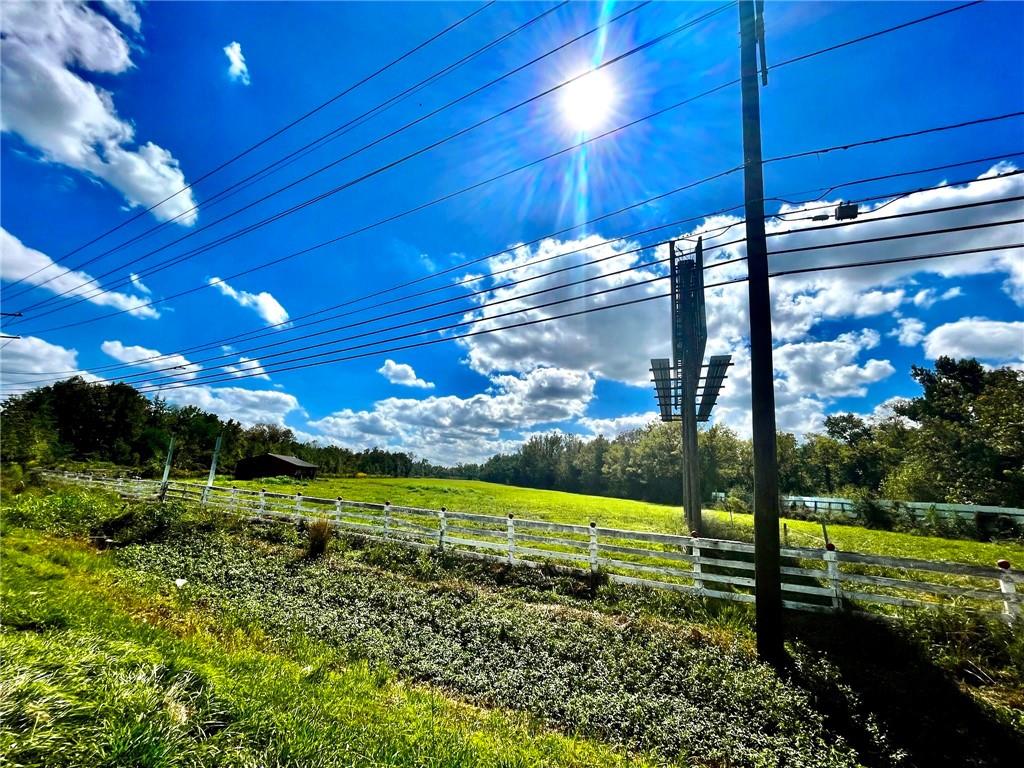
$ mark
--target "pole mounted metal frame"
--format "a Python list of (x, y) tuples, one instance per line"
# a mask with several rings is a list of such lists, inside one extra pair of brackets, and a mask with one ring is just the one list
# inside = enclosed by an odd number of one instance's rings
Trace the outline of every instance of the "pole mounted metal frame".
[(692, 253), (684, 255), (678, 254), (676, 241), (670, 242), (671, 321), (673, 359), (661, 358), (651, 360), (651, 369), (662, 422), (680, 421), (683, 462), (683, 505), (689, 529), (699, 535), (702, 528), (700, 473), (698, 455), (698, 422), (708, 420), (722, 386), (726, 370), (731, 363), (731, 356), (715, 356), (710, 360), (701, 393), (701, 371), (707, 340), (707, 328), (704, 292), (702, 239), (698, 240)]

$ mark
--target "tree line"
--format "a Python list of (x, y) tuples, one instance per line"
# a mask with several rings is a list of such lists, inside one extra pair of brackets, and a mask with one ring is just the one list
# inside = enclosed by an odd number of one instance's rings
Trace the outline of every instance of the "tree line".
[[(873, 495), (891, 499), (1024, 507), (1024, 373), (1007, 368), (987, 370), (975, 360), (939, 358), (933, 368), (912, 367), (912, 376), (922, 388), (921, 395), (895, 405), (892, 415), (875, 421), (850, 413), (827, 416), (822, 434), (805, 434), (802, 439), (784, 431), (777, 434), (779, 485), (782, 495), (851, 496)], [(530, 487), (621, 497), (670, 504), (681, 504), (681, 444), (678, 424), (653, 423), (608, 440), (600, 436), (591, 440), (556, 432), (532, 437), (514, 453), (495, 455), (482, 464), (446, 468), (416, 465), (415, 473), (455, 476)], [(699, 432), (698, 446), (702, 491), (708, 502), (717, 491), (749, 503), (753, 485), (751, 440), (742, 439), (729, 427), (717, 424)]]
[(109, 462), (151, 478), (161, 475), (170, 438), (175, 436), (174, 471), (183, 475), (208, 470), (218, 434), (223, 436), (217, 468), (230, 473), (241, 458), (269, 452), (294, 456), (317, 465), (324, 474), (352, 476), (363, 472), (368, 475), (404, 477), (412, 472), (413, 457), (407, 453), (371, 448), (358, 452), (343, 448), (299, 441), (288, 427), (271, 424), (259, 424), (246, 428), (233, 419), (223, 420), (194, 406), (175, 407), (160, 398), (149, 400), (128, 384), (95, 385), (76, 377), (8, 399), (2, 405), (2, 440), (0, 444), (0, 460), (25, 465), (55, 466), (72, 462)]
[[(423, 476), (474, 479), (522, 486), (679, 504), (681, 453), (678, 425), (655, 423), (608, 439), (602, 436), (587, 440), (557, 431), (532, 437), (513, 453), (497, 454), (481, 464), (436, 465), (404, 453), (372, 447), (362, 451), (298, 441), (290, 428), (262, 423), (248, 428), (191, 406), (175, 407), (160, 399), (149, 400), (127, 384), (97, 385), (76, 377), (8, 399), (0, 407), (3, 432), (0, 453), (2, 462), (51, 466), (74, 461), (107, 461), (152, 477), (161, 473), (169, 437), (176, 436), (175, 470), (187, 473), (208, 469), (217, 435), (224, 435), (219, 467), (229, 473), (241, 457), (269, 452), (293, 455), (316, 464), (327, 475)], [(912, 375), (922, 389), (918, 396), (895, 405), (891, 416), (875, 420), (848, 413), (826, 417), (822, 434), (778, 434), (779, 488), (784, 495), (857, 496), (866, 494), (895, 499), (1024, 507), (1024, 373), (1007, 368), (988, 370), (973, 359), (939, 358), (932, 368), (913, 366)], [(702, 488), (707, 502), (718, 491), (744, 503), (752, 492), (752, 444), (727, 426), (717, 424), (700, 431), (698, 443)]]

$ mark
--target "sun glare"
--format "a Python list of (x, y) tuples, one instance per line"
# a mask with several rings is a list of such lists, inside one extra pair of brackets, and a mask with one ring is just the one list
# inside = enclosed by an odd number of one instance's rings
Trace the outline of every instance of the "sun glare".
[(564, 120), (574, 131), (589, 132), (601, 127), (605, 122), (613, 109), (616, 95), (613, 82), (605, 70), (595, 70), (565, 86), (562, 90), (560, 105)]

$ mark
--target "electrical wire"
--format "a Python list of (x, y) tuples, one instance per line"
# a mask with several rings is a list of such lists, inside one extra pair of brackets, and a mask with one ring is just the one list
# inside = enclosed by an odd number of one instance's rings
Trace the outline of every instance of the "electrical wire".
[[(304, 323), (298, 323), (294, 321), (308, 318), (341, 307), (348, 306), (360, 299), (345, 302), (263, 328), (229, 337), (222, 338), (200, 345), (133, 361), (129, 363), (118, 363), (88, 369), (92, 372), (132, 368), (144, 363), (175, 357), (224, 345), (227, 342), (242, 340), (248, 342), (255, 339), (320, 323), (365, 311), (366, 308), (357, 309)], [(436, 287), (392, 299), (376, 305), (376, 308), (450, 289), (525, 268), (614, 243), (626, 241), (645, 234), (723, 213), (743, 206), (739, 204), (728, 208), (674, 221), (654, 227), (648, 228), (579, 248), (523, 262), (479, 276), (471, 276), (459, 282)], [(769, 233), (769, 237), (792, 235), (840, 226), (847, 226), (888, 220), (892, 218), (899, 218), (959, 210), (986, 205), (1010, 202), (1021, 199), (1015, 197), (1004, 199), (981, 201), (938, 208), (910, 211), (892, 216), (857, 219), (833, 225), (825, 225)], [(900, 199), (913, 192), (930, 191), (972, 182), (976, 183), (1001, 179), (1012, 176), (1020, 175), (1023, 171), (1014, 170), (995, 175), (958, 181), (947, 182), (929, 187), (920, 187), (910, 192), (890, 193), (864, 198), (854, 202), (861, 203), (889, 197), (893, 200)], [(1002, 159), (1006, 155), (992, 156), (914, 171), (897, 172), (863, 179), (844, 182), (830, 188), (835, 189), (888, 178), (894, 178), (912, 174), (941, 170), (951, 167), (957, 167), (976, 162), (988, 162), (994, 159)], [(52, 375), (81, 373), (83, 369), (73, 369), (60, 371), (8, 371), (9, 374), (24, 375)], [(612, 256), (590, 261), (577, 265), (552, 272), (542, 273), (541, 277), (581, 266), (599, 263), (610, 258), (617, 258), (636, 251), (618, 252)], [(514, 249), (506, 250), (475, 259), (444, 271), (462, 268), (482, 260), (509, 253)], [(510, 284), (506, 284), (444, 300), (450, 301), (506, 287)], [(713, 248), (720, 248), (743, 242), (743, 238), (736, 240), (707, 247), (709, 251)], [(740, 258), (726, 261), (716, 262), (712, 266), (720, 266), (744, 260)], [(530, 245), (558, 234), (554, 232), (523, 245)], [(300, 339), (292, 339), (262, 346), (274, 346)], [(708, 233), (698, 232), (690, 236), (691, 240)], [(807, 209), (809, 211), (832, 207), (828, 205)], [(239, 351), (237, 354), (245, 354), (257, 348)], [(416, 283), (430, 278), (429, 276), (409, 282)], [(605, 218), (618, 212), (617, 211), (596, 218)], [(641, 201), (633, 206), (644, 204), (648, 201)], [(403, 311), (418, 311), (421, 307)], [(375, 319), (353, 324), (360, 325)], [(230, 355), (221, 356), (225, 358), (237, 353), (233, 351)], [(735, 224), (742, 224), (744, 220), (739, 220)], [(880, 209), (876, 207), (869, 215)], [(791, 219), (787, 221), (798, 221), (802, 219)], [(803, 220), (814, 219), (805, 216)], [(773, 217), (769, 213), (766, 218)], [(681, 188), (689, 187), (692, 183)]]
[[(530, 97), (403, 156), (252, 224), (188, 253), (189, 257), (238, 238), (335, 195), (449, 142), (565, 87), (595, 71), (605, 68), (647, 49), (731, 7), (730, 3), (674, 28), (609, 59), (592, 69), (561, 82)], [(386, 134), (243, 206), (222, 217), (117, 266), (85, 282), (62, 291), (26, 307), (22, 311), (30, 310), (55, 301), (66, 295), (140, 262), (170, 247), (193, 237), (354, 157), (515, 74), (525, 68), (643, 7), (652, 0), (637, 5), (532, 60), (466, 93)], [(139, 273), (140, 278), (155, 273), (185, 259), (173, 257), (158, 269), (148, 268)], [(66, 306), (71, 306), (126, 284), (127, 278), (123, 281)]]
[[(364, 124), (374, 116), (382, 113), (432, 82), (436, 81), (566, 5), (570, 0), (563, 0), (556, 5), (544, 11), (465, 56), (428, 76), (390, 98), (243, 178), (171, 218), (158, 223), (139, 234), (70, 268), (71, 271), (79, 271), (100, 259), (148, 237), (202, 207), (206, 211), (257, 182), (277, 172), (319, 148)], [(9, 301), (48, 283), (57, 277), (30, 285), (7, 297)], [(63, 257), (11, 283), (8, 288), (58, 263)]]
[[(940, 13), (933, 14), (913, 20), (869, 34), (870, 35), (863, 36), (838, 44), (806, 54), (779, 63), (774, 66), (775, 69), (800, 61), (806, 60), (815, 56), (830, 52), (846, 46), (861, 42), (865, 40), (872, 39), (891, 32), (904, 29), (929, 20), (940, 17), (959, 10), (970, 7), (977, 3), (968, 3), (952, 9), (948, 9)], [(677, 104), (647, 116), (641, 120), (649, 119), (653, 117), (673, 109), (677, 108), (682, 105), (689, 102), (718, 91), (730, 86), (737, 84), (740, 80), (735, 79), (703, 93), (693, 98)], [(91, 297), (87, 297), (66, 306), (72, 306), (86, 300)], [(659, 37), (645, 44), (644, 45), (648, 46), (659, 41)], [(599, 68), (614, 62), (614, 58), (613, 60), (603, 63)], [(625, 128), (640, 121), (638, 120), (633, 123), (622, 126), (620, 128)], [(248, 232), (244, 230), (236, 234), (239, 236)], [(99, 319), (103, 317), (114, 316), (109, 314), (93, 319)], [(136, 310), (140, 307), (136, 307), (131, 310), (124, 310), (127, 311), (131, 311)], [(940, 129), (929, 129), (931, 133), (935, 130), (942, 130)], [(262, 265), (258, 268), (263, 268), (263, 266), (269, 266), (270, 264)], [(583, 142), (578, 146), (581, 146), (588, 142)], [(100, 293), (105, 292), (111, 289), (108, 288)], [(670, 32), (665, 35), (670, 35), (675, 32)], [(281, 260), (278, 260), (271, 263), (277, 263)], [(418, 208), (410, 212), (413, 212), (420, 209)], [(906, 138), (906, 136), (902, 136), (898, 138)], [(568, 149), (574, 149), (579, 147), (573, 147)], [(120, 314), (123, 312), (112, 313), (115, 314)], [(594, 139), (601, 138), (603, 137), (594, 137)], [(206, 287), (206, 285), (204, 285), (199, 288)], [(144, 305), (144, 306), (148, 306), (152, 303)], [(959, 128), (964, 126), (955, 126)], [(880, 143), (875, 141), (871, 143)], [(49, 312), (42, 314), (51, 314)], [(54, 329), (45, 329), (49, 331)], [(993, 118), (997, 120), (1001, 118)], [(554, 154), (560, 154), (559, 152)], [(497, 179), (491, 179), (492, 181)], [(467, 189), (462, 191), (468, 191)], [(460, 192), (456, 194), (462, 194)]]
[[(564, 314), (530, 320), (506, 326), (491, 328), (377, 350), (311, 363), (275, 369), (271, 372), (276, 373), (313, 367), (405, 350), (549, 322), (670, 297), (670, 293), (663, 293), (597, 307), (592, 307)], [(989, 252), (1024, 248), (1023, 242), (1002, 245), (873, 260), (833, 265), (786, 270), (769, 273), (769, 279), (818, 271), (827, 271), (893, 264)], [(184, 382), (163, 386), (158, 389), (174, 389), (235, 380), (261, 374), (231, 375), (214, 381), (198, 382)], [(706, 285), (705, 288), (721, 287), (746, 281), (746, 276)], [(580, 300), (622, 289), (618, 287), (565, 300), (570, 301)], [(634, 287), (668, 277), (662, 276), (643, 283), (635, 283), (624, 288)], [(145, 386), (136, 388), (142, 393), (158, 387)]]
[[(395, 325), (362, 333), (261, 356), (260, 361), (250, 361), (250, 367), (263, 372), (265, 360), (333, 345), (343, 341), (362, 338), (447, 317), (483, 310), (495, 305), (523, 299), (553, 291), (560, 290), (667, 263), (671, 257), (631, 265), (617, 271), (603, 273), (524, 294), (493, 300), (480, 305), (461, 308), (428, 318), (420, 318)], [(306, 335), (302, 338), (310, 338), (427, 309), (431, 309), (453, 301), (466, 300), (478, 295), (486, 294), (570, 270), (581, 268), (668, 244), (671, 240), (662, 240), (595, 260), (562, 268), (558, 270), (516, 280), (502, 286), (495, 286), (468, 294), (375, 318)], [(770, 251), (769, 256), (776, 256), (789, 253), (822, 250), (900, 239), (968, 231), (991, 227), (1022, 223), (1024, 218), (980, 224), (890, 235), (879, 237)], [(175, 380), (181, 377), (172, 371), (194, 368), (204, 363), (252, 353), (270, 347), (293, 342), (302, 339), (293, 339), (233, 352), (229, 355), (222, 355), (135, 373), (118, 379), (146, 378), (165, 371), (173, 372), (157, 379)], [(977, 202), (922, 212), (931, 213), (977, 207)], [(705, 265), (705, 271), (744, 259), (740, 258), (722, 262), (716, 262)], [(312, 358), (347, 350), (334, 349), (285, 362)], [(427, 330), (418, 333), (443, 332), (462, 325), (458, 324)], [(1024, 196), (990, 201), (989, 204), (1020, 201)], [(213, 367), (224, 368), (230, 365), (240, 371), (246, 370), (244, 362), (239, 368), (234, 362)], [(848, 226), (867, 222), (867, 220), (854, 221), (831, 226)], [(790, 232), (772, 233), (775, 235), (794, 234), (806, 231), (797, 229)], [(731, 243), (710, 246), (708, 250), (743, 241), (739, 240)], [(884, 219), (903, 218), (906, 214), (895, 214)], [(389, 343), (398, 339), (369, 342), (371, 344)], [(204, 379), (224, 374), (220, 373), (208, 373)], [(116, 379), (101, 379), (97, 383), (111, 382)], [(619, 286), (620, 290), (630, 286)], [(25, 384), (35, 382), (19, 382)]]
[[(447, 34), (496, 3), (496, 0), (489, 0), (482, 5), (391, 61), (275, 131), (205, 173), (164, 199), (130, 217), (119, 224), (59, 257), (52, 262), (58, 263), (115, 232), (181, 194), (297, 125), (353, 91)], [(51, 265), (47, 265), (8, 284), (9, 288), (36, 274)]]

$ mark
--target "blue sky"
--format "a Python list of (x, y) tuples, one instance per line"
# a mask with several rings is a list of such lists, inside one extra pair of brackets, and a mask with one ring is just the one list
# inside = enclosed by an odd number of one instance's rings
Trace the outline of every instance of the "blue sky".
[[(545, 429), (608, 435), (651, 419), (655, 401), (645, 380), (649, 357), (668, 354), (668, 307), (661, 301), (415, 349), (376, 352), (361, 359), (276, 374), (301, 335), (412, 307), (417, 301), (376, 307), (381, 301), (501, 269), (511, 272), (431, 294), (420, 301), (457, 297), (471, 288), (490, 292), (380, 324), (389, 325), (462, 309), (483, 328), (522, 319), (489, 316), (571, 295), (570, 288), (516, 301), (516, 294), (592, 276), (577, 294), (664, 274), (664, 265), (609, 274), (664, 255), (664, 247), (545, 278), (546, 270), (681, 235), (708, 232), (707, 245), (736, 239), (740, 212), (707, 218), (742, 201), (742, 175), (737, 173), (356, 306), (362, 313), (301, 329), (286, 321), (545, 236), (738, 165), (742, 158), (738, 88), (728, 88), (443, 202), (269, 268), (233, 279), (229, 275), (393, 216), (699, 94), (738, 75), (737, 14), (733, 6), (602, 70), (605, 84), (572, 108), (565, 87), (286, 217), (150, 276), (144, 270), (389, 164), (723, 5), (699, 3), (569, 3), (320, 148), (221, 202), (211, 196), (557, 5), (497, 3), (236, 162), (53, 267), (48, 264), (144, 210), (481, 6), (467, 3), (132, 3), (20, 5), (4, 16), (2, 182), (4, 311), (26, 311), (4, 331), (23, 335), (1, 350), (5, 393), (77, 368), (98, 379), (121, 376), (177, 403), (194, 403), (226, 417), (287, 424), (303, 437), (355, 447), (396, 446), (444, 463), (481, 458)], [(841, 410), (880, 414), (892, 398), (916, 394), (908, 369), (941, 353), (975, 355), (989, 365), (1024, 365), (1024, 257), (1019, 250), (995, 250), (973, 256), (779, 279), (773, 285), (779, 426), (800, 433), (820, 429), (824, 415)], [(762, 92), (764, 155), (770, 157), (1018, 111), (1024, 104), (1024, 74), (1018, 45), (1024, 5), (991, 2), (776, 70)], [(766, 165), (766, 195), (796, 201), (816, 199), (831, 184), (1024, 151), (1024, 120), (1017, 119)], [(767, 3), (768, 65), (954, 6), (916, 3)], [(1002, 177), (910, 195), (887, 205), (881, 216), (1020, 194), (1019, 156), (842, 188), (824, 200), (861, 199), (997, 174)], [(744, 433), (750, 430), (744, 285), (708, 291), (709, 352), (731, 352), (736, 359), (716, 418)], [(1020, 225), (777, 257), (773, 269), (997, 245), (1022, 241)], [(1020, 201), (821, 232), (775, 236), (770, 249), (1020, 218)], [(362, 147), (604, 22), (601, 30), (368, 149)], [(546, 310), (550, 314), (664, 292), (660, 282)], [(201, 228), (319, 167), (360, 150), (331, 168), (206, 230)], [(181, 355), (181, 350), (274, 325), (276, 332), (258, 340)], [(611, 245), (599, 242), (683, 219), (693, 220)], [(709, 250), (708, 262), (743, 255), (740, 244)], [(596, 247), (537, 267), (525, 262), (587, 246)], [(75, 301), (90, 277), (111, 292)], [(740, 264), (708, 272), (707, 281), (743, 275)], [(313, 338), (328, 342), (380, 325), (366, 325)], [(180, 216), (143, 239), (102, 255), (159, 223)], [(809, 226), (771, 220), (770, 233)], [(500, 288), (502, 280), (535, 277), (523, 287)], [(582, 134), (574, 121), (598, 112)]]

